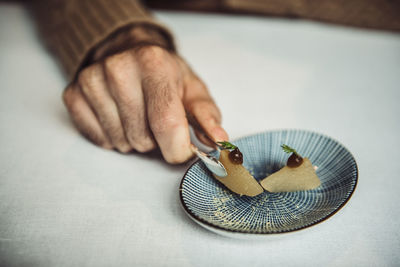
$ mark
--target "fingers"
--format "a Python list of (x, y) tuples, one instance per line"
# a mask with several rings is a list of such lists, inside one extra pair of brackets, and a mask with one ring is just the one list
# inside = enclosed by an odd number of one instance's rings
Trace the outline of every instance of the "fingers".
[(101, 126), (108, 137), (113, 146), (123, 153), (129, 152), (132, 148), (126, 139), (117, 107), (112, 97), (108, 91), (102, 66), (98, 64), (94, 64), (80, 72), (78, 83), (88, 102), (95, 113)]
[[(211, 97), (204, 83), (200, 81), (197, 77), (193, 76), (190, 78), (185, 80), (185, 96), (184, 100), (185, 109), (191, 113), (195, 117), (202, 127), (211, 138), (215, 141), (219, 141), (228, 140), (229, 138), (225, 130), (221, 126), (221, 114), (218, 108)], [(197, 135), (202, 142), (206, 144), (211, 145), (202, 135), (197, 133)]]
[(169, 81), (159, 80), (155, 80), (154, 77), (150, 77), (143, 82), (145, 90), (145, 98), (147, 105), (147, 111), (150, 127), (159, 146), (165, 160), (170, 163), (180, 163), (185, 161), (192, 157), (192, 153), (190, 149), (190, 138), (188, 125), (186, 120), (184, 108), (176, 90), (172, 89), (177, 84), (174, 84)]
[(68, 87), (64, 92), (63, 99), (65, 104), (74, 123), (80, 132), (87, 138), (97, 145), (107, 149), (111, 149), (113, 147), (101, 127), (95, 115), (86, 101), (84, 97), (80, 91), (77, 85)]
[(192, 157), (193, 153), (190, 148), (190, 139), (188, 123), (186, 117), (186, 110), (193, 114), (204, 129), (215, 141), (227, 140), (228, 136), (221, 126), (221, 115), (205, 86), (190, 70), (184, 62), (176, 56), (159, 47), (147, 46), (137, 49), (123, 52), (107, 58), (101, 63), (94, 64), (81, 71), (75, 85), (67, 89), (64, 95), (64, 99), (74, 121), (82, 133), (95, 143), (107, 148), (114, 147), (123, 152), (128, 152), (133, 148), (142, 153), (153, 149), (158, 145), (166, 161), (170, 163), (181, 163)]
[(185, 114), (185, 110), (182, 101), (183, 88), (179, 74), (178, 66), (167, 52), (159, 48), (154, 47), (154, 49), (140, 51), (139, 56), (142, 63), (142, 70), (144, 74), (142, 84), (150, 128), (160, 148), (165, 160), (170, 163), (180, 163), (185, 161), (192, 157), (193, 153), (190, 148), (190, 138), (188, 125)]
[(136, 150), (140, 152), (146, 152), (156, 148), (156, 143), (153, 137), (147, 122), (147, 118), (145, 109), (144, 98), (141, 86), (140, 70), (134, 60), (133, 54), (129, 51), (107, 58), (104, 64), (108, 85), (117, 106), (118, 110), (127, 139), (130, 145)]

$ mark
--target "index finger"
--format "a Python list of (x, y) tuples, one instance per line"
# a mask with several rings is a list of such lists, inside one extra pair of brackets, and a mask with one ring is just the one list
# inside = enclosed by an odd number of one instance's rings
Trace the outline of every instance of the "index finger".
[(147, 107), (147, 112), (150, 128), (160, 148), (165, 160), (170, 163), (181, 163), (192, 157), (193, 153), (190, 148), (190, 137), (188, 124), (186, 118), (185, 110), (179, 92), (182, 89), (173, 76), (166, 76), (158, 74), (154, 74), (143, 79), (143, 87), (145, 100)]

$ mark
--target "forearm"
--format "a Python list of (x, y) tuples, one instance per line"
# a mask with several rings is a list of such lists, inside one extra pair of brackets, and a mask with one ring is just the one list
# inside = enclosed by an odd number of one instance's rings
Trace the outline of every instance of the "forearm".
[[(143, 6), (140, 5), (139, 1), (123, 0), (118, 1), (104, 0), (88, 0), (84, 1), (74, 0), (50, 0), (33, 2), (32, 9), (40, 31), (47, 45), (59, 60), (66, 71), (67, 77), (70, 81), (74, 79), (80, 70), (102, 54), (106, 56), (117, 48), (106, 46), (106, 40), (111, 39), (115, 40), (109, 43), (118, 43), (120, 38), (125, 38), (126, 34), (120, 34), (125, 31), (129, 33), (129, 41), (124, 40), (125, 45), (134, 45), (138, 43), (153, 43), (156, 45), (164, 47), (169, 50), (174, 50), (174, 46), (171, 34), (166, 28), (156, 22)], [(122, 49), (120, 45), (117, 49)], [(133, 37), (134, 33), (138, 36)]]

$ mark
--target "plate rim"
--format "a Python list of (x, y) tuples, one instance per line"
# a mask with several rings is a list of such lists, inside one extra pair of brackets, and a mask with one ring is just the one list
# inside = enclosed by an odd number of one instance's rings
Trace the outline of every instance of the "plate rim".
[(179, 197), (181, 205), (190, 218), (200, 225), (204, 227), (203, 223), (204, 225), (214, 230), (218, 233), (221, 231), (225, 234), (243, 234), (252, 236), (261, 235), (263, 236), (276, 235), (295, 232), (300, 231), (305, 229), (319, 224), (326, 221), (334, 215), (346, 205), (353, 195), (357, 187), (358, 183), (358, 178), (359, 174), (358, 165), (353, 155), (342, 143), (335, 139), (325, 134), (310, 130), (298, 129), (293, 129), (289, 128), (285, 129), (268, 130), (248, 135), (235, 139), (235, 140), (244, 139), (249, 137), (267, 133), (279, 132), (288, 131), (294, 131), (315, 134), (320, 135), (332, 140), (342, 146), (350, 155), (354, 162), (355, 168), (355, 183), (345, 201), (333, 211), (327, 215), (307, 225), (298, 228), (273, 232), (254, 232), (243, 230), (238, 230), (228, 229), (211, 223), (201, 218), (196, 216), (186, 205), (183, 199), (182, 193), (183, 189), (182, 187), (186, 176), (189, 171), (195, 164), (200, 163), (199, 159), (194, 162), (188, 167), (183, 176), (180, 182), (179, 189)]

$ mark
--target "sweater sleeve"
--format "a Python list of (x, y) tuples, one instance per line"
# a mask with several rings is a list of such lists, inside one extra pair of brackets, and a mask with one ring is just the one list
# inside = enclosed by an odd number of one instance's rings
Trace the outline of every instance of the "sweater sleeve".
[[(121, 29), (134, 25), (147, 25), (159, 34), (159, 43), (161, 38), (164, 46), (170, 47), (174, 50), (173, 38), (169, 31), (162, 25), (156, 22), (154, 19), (138, 0), (120, 0), (116, 1), (110, 0), (44, 0), (42, 1), (34, 1), (30, 8), (33, 12), (33, 16), (38, 25), (38, 29), (50, 50), (55, 54), (66, 71), (67, 77), (70, 81), (74, 79), (77, 73), (86, 63), (93, 49), (98, 45)], [(141, 40), (147, 42), (151, 40)]]
[(224, 12), (246, 14), (253, 14), (275, 16), (281, 16), (295, 18), (301, 18), (351, 26), (392, 31), (400, 31), (400, 1), (396, 0), (204, 0), (200, 1), (196, 0), (172, 0), (168, 1), (160, 0), (147, 0), (145, 4), (151, 8), (166, 9), (175, 9), (199, 11)]

